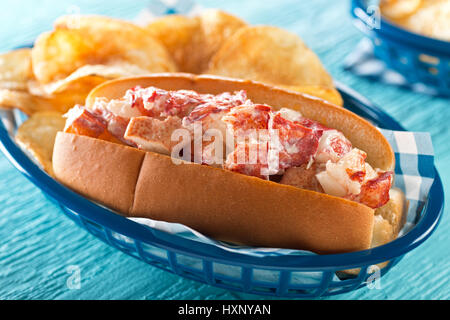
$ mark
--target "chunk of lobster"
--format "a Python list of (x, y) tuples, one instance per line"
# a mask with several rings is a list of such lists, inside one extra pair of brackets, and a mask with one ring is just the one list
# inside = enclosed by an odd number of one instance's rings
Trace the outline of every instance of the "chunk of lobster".
[(314, 160), (319, 163), (326, 163), (327, 161), (336, 162), (352, 150), (352, 145), (350, 141), (339, 131), (330, 129), (322, 131), (322, 134), (319, 140), (318, 148), (316, 153), (314, 157)]
[(68, 111), (65, 115), (67, 118), (66, 124), (64, 130), (64, 132), (87, 136), (116, 143), (122, 143), (122, 141), (118, 139), (108, 131), (108, 123), (101, 117), (89, 111), (85, 108), (78, 105)]
[(212, 136), (216, 139), (221, 139), (223, 145), (225, 145), (227, 130), (226, 122), (222, 121), (222, 117), (227, 114), (231, 106), (221, 106), (209, 103), (207, 103), (196, 107), (187, 117), (183, 118), (183, 126), (194, 133), (195, 132), (197, 136), (201, 134), (205, 138), (201, 142), (206, 142), (211, 140)]
[(175, 116), (184, 117), (196, 106), (203, 103), (203, 100), (199, 94), (193, 91), (188, 90), (168, 91), (154, 87), (142, 88), (139, 86), (127, 90), (124, 98), (129, 101), (131, 108), (135, 108), (144, 116), (160, 118), (164, 118), (168, 116)]
[(232, 93), (226, 92), (216, 96), (207, 94), (201, 95), (202, 103), (196, 106), (184, 119), (184, 125), (186, 126), (199, 121), (203, 122), (208, 121), (209, 117), (217, 118), (221, 117), (227, 113), (231, 108), (239, 106), (245, 103), (247, 99), (246, 92), (243, 90)]
[(280, 170), (286, 169), (292, 167), (298, 167), (311, 161), (318, 148), (319, 141), (313, 130), (302, 125), (295, 121), (291, 121), (283, 118), (281, 113), (277, 112), (271, 118), (269, 124), (270, 145), (269, 158), (269, 163), (271, 163), (271, 167), (274, 167), (274, 161), (274, 157), (278, 159), (278, 166)]
[(181, 118), (189, 116), (196, 107), (205, 104), (220, 106), (235, 106), (243, 103), (247, 99), (245, 91), (240, 91), (233, 94), (229, 93), (225, 93), (217, 95), (207, 94), (200, 94), (194, 91), (188, 90), (168, 91), (154, 87), (142, 88), (138, 86), (127, 91), (124, 97), (129, 100), (132, 108), (136, 108), (140, 111), (142, 115), (153, 117), (162, 118), (169, 116), (178, 116)]
[(316, 175), (319, 169), (317, 164), (313, 163), (312, 165), (304, 164), (298, 167), (287, 168), (281, 179), (279, 183), (289, 185), (299, 188), (319, 192), (324, 192), (316, 177)]
[(352, 144), (342, 133), (334, 129), (329, 128), (316, 121), (302, 117), (302, 116), (299, 112), (289, 109), (282, 108), (278, 113), (281, 117), (285, 119), (312, 130), (314, 134), (319, 139), (319, 143), (316, 154), (314, 156), (314, 161), (321, 163), (325, 163), (329, 160), (336, 162), (346, 154), (352, 150)]
[(349, 199), (366, 205), (372, 208), (378, 208), (385, 204), (389, 199), (389, 190), (392, 184), (392, 179), (393, 173), (389, 171), (388, 172), (376, 171), (365, 161), (367, 154), (360, 150), (355, 148), (342, 157), (338, 162), (334, 163), (329, 160), (325, 165), (325, 169), (317, 174), (316, 177), (325, 193), (332, 195)]
[(324, 131), (333, 130), (316, 121), (306, 118), (302, 117), (301, 119), (294, 121), (297, 123), (303, 126), (311, 129), (318, 138), (321, 138)]
[(391, 188), (393, 177), (393, 172), (389, 171), (384, 172), (378, 172), (376, 177), (365, 182), (361, 187), (361, 192), (357, 195), (348, 197), (352, 200), (363, 204), (367, 206), (375, 209), (381, 207), (387, 203), (390, 199), (389, 192)]
[(334, 196), (343, 197), (350, 195), (356, 195), (360, 193), (361, 189), (361, 185), (364, 180), (374, 178), (374, 171), (370, 166), (366, 164), (365, 160), (367, 156), (364, 152), (355, 148), (354, 149), (342, 157), (338, 162), (334, 163), (332, 161), (328, 161), (325, 165), (325, 169), (316, 175), (319, 182), (326, 193)]
[(115, 137), (119, 140), (126, 144), (135, 145), (131, 141), (124, 138), (124, 135), (130, 119), (122, 116), (119, 116), (107, 109), (97, 108), (91, 111), (95, 115), (106, 121), (108, 131)]
[(249, 130), (255, 130), (268, 129), (268, 125), (272, 109), (269, 106), (260, 104), (244, 104), (233, 108), (221, 119), (227, 123), (229, 130), (236, 136), (248, 134)]
[(267, 180), (269, 179), (267, 159), (267, 146), (262, 145), (254, 141), (249, 141), (248, 143), (242, 144), (238, 144), (233, 152), (229, 154), (224, 165), (224, 168), (232, 171), (247, 175), (261, 178)]
[[(242, 90), (232, 93), (227, 92), (217, 95), (213, 95), (205, 94), (201, 95), (204, 103), (197, 106), (183, 119), (183, 126), (192, 132), (194, 137), (193, 154), (194, 161), (216, 166), (222, 166), (227, 154), (227, 150), (232, 150), (234, 146), (233, 142), (228, 140), (227, 124), (222, 119), (232, 108), (242, 105), (247, 99), (246, 92)], [(201, 150), (198, 150), (201, 145)]]
[(138, 148), (149, 151), (170, 155), (172, 147), (174, 143), (171, 138), (175, 130), (181, 128), (181, 118), (174, 116), (169, 116), (163, 120), (155, 118), (143, 116), (141, 117), (137, 117), (131, 118), (124, 135), (124, 138), (136, 144)]
[(270, 117), (271, 108), (265, 105), (245, 105), (245, 104), (231, 109), (222, 119), (227, 125), (229, 134), (233, 139), (232, 152), (228, 154), (224, 166), (227, 169), (244, 174), (259, 177), (264, 179), (268, 179), (268, 151), (269, 137), (267, 129)]

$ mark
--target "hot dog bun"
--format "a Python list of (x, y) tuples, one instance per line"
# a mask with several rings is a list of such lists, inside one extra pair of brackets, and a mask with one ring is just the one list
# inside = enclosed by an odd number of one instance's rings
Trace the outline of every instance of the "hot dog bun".
[[(53, 165), (56, 178), (74, 190), (127, 216), (149, 218), (185, 224), (213, 238), (249, 245), (303, 249), (321, 253), (338, 253), (368, 249), (371, 245), (374, 226), (374, 210), (362, 204), (321, 193), (302, 189), (199, 164), (183, 162), (177, 166), (170, 157), (84, 136), (58, 132), (54, 148)], [(341, 131), (357, 147), (367, 152), (369, 160), (374, 167), (390, 171), (394, 166), (394, 154), (389, 144), (379, 131), (367, 121), (344, 109), (315, 98), (249, 81), (236, 80), (207, 76), (196, 76), (185, 74), (164, 74), (110, 81), (94, 89), (87, 99), (87, 105), (92, 104), (96, 97), (117, 98), (123, 96), (126, 90), (137, 85), (144, 87), (153, 86), (168, 90), (190, 89), (202, 93), (216, 94), (227, 91), (246, 90), (249, 98), (257, 103), (266, 103), (277, 109), (285, 107), (300, 111), (304, 116)]]
[[(403, 192), (397, 188), (392, 188), (390, 191), (390, 199), (387, 204), (375, 210), (374, 224), (372, 240), (370, 247), (372, 248), (383, 245), (397, 238), (398, 235), (405, 222), (408, 203)], [(354, 276), (358, 275), (361, 269), (357, 268), (355, 269), (349, 269), (338, 272), (338, 276), (345, 277), (349, 275)], [(386, 261), (375, 265), (380, 269), (384, 268), (390, 261)], [(368, 272), (373, 272), (373, 270)]]
[(362, 250), (368, 248), (371, 242), (374, 210), (358, 203), (314, 192), (301, 189), (194, 163), (174, 164), (170, 157), (150, 152), (145, 152), (128, 147), (89, 137), (59, 132), (56, 138), (53, 162), (56, 177), (62, 182), (82, 194), (118, 211), (126, 216), (139, 217), (146, 217), (158, 220), (183, 223), (213, 238), (251, 245), (307, 249), (322, 253)]

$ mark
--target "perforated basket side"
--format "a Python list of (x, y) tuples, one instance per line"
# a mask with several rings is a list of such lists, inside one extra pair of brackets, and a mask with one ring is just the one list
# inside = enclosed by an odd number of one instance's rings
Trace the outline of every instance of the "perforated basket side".
[(261, 295), (297, 298), (308, 298), (339, 294), (357, 289), (371, 282), (371, 278), (381, 277), (388, 272), (390, 268), (400, 260), (402, 256), (392, 259), (387, 266), (381, 269), (374, 269), (380, 274), (374, 274), (372, 266), (365, 265), (357, 266), (358, 272), (352, 276), (334, 268), (321, 268), (301, 269), (297, 267), (275, 268), (267, 268), (244, 263), (237, 261), (224, 261), (211, 258), (199, 257), (188, 252), (181, 253), (161, 247), (156, 243), (148, 243), (131, 238), (100, 225), (85, 217), (76, 213), (65, 207), (61, 207), (67, 216), (73, 220), (80, 226), (104, 242), (129, 255), (153, 266), (189, 279), (205, 283), (225, 289)]

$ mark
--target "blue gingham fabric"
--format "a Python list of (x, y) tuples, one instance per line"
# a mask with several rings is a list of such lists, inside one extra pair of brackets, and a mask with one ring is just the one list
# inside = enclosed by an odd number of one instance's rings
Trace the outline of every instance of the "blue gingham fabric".
[[(409, 204), (407, 216), (407, 222), (399, 235), (406, 233), (417, 223), (434, 179), (434, 157), (432, 143), (429, 133), (396, 131), (380, 129), (391, 145), (395, 153), (396, 161), (394, 186), (404, 191)], [(308, 251), (276, 248), (260, 248), (243, 246), (226, 243), (209, 238), (198, 232), (182, 224), (162, 222), (144, 218), (130, 218), (138, 223), (187, 238), (220, 247), (225, 250), (255, 256), (305, 255), (314, 253)], [(192, 0), (155, 0), (135, 18), (135, 23), (144, 24), (159, 16), (170, 14), (181, 14), (192, 15), (202, 9)], [(357, 70), (359, 64), (361, 74), (366, 68), (366, 75), (375, 74), (386, 81), (392, 81), (397, 84), (407, 86), (401, 79), (399, 74), (395, 74), (376, 61), (372, 54), (373, 50), (363, 41), (358, 49), (347, 61), (348, 66), (352, 66)], [(364, 68), (362, 62), (366, 64)]]
[(420, 93), (432, 95), (439, 95), (439, 92), (434, 88), (421, 83), (411, 83), (401, 74), (387, 67), (385, 63), (374, 55), (374, 46), (370, 39), (366, 38), (363, 38), (354, 49), (346, 58), (343, 63), (344, 69), (358, 76), (366, 78), (371, 80), (393, 85)]
[(411, 229), (415, 224), (420, 216), (421, 211), (426, 202), (429, 191), (433, 183), (435, 175), (434, 162), (434, 156), (431, 138), (429, 134), (421, 132), (393, 131), (380, 129), (395, 151), (396, 164), (395, 171), (395, 181), (394, 185), (404, 191), (409, 203), (409, 210), (405, 226), (401, 231), (400, 235), (405, 233)]

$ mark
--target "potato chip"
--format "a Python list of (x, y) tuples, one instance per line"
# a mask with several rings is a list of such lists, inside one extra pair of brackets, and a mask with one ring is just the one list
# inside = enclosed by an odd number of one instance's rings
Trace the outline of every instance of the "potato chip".
[(46, 84), (53, 81), (64, 79), (79, 68), (87, 64), (96, 65), (100, 64), (111, 65), (118, 63), (126, 63), (150, 72), (170, 72), (176, 69), (173, 61), (162, 44), (151, 36), (143, 29), (138, 26), (128, 22), (101, 16), (74, 15), (60, 17), (55, 23), (55, 31), (45, 33), (38, 37), (32, 50), (32, 61), (33, 71), (37, 80), (41, 83)]
[(220, 10), (214, 9), (205, 9), (199, 15), (203, 38), (201, 69), (201, 71), (207, 70), (209, 62), (213, 55), (217, 52), (227, 39), (231, 37), (237, 30), (247, 25), (244, 21), (237, 17)]
[(241, 28), (228, 39), (217, 53), (212, 57), (209, 68), (206, 73), (224, 76), (258, 81), (273, 84), (296, 86), (301, 85), (319, 85), (333, 87), (332, 79), (322, 65), (319, 59), (302, 41), (298, 36), (282, 29), (270, 26), (251, 26)]
[(0, 106), (3, 108), (17, 108), (28, 115), (30, 115), (38, 111), (43, 110), (54, 110), (54, 107), (51, 102), (47, 99), (41, 98), (37, 98), (29, 93), (28, 92), (3, 89), (4, 90), (0, 90)]
[(17, 108), (29, 116), (40, 111), (54, 111), (65, 112), (76, 104), (84, 104), (86, 98), (90, 90), (74, 92), (68, 94), (64, 92), (60, 94), (57, 94), (45, 97), (45, 96), (34, 95), (25, 91), (17, 91), (4, 89), (0, 91), (0, 107), (5, 108)]
[(391, 21), (411, 31), (430, 37), (446, 41), (450, 41), (450, 1), (446, 0), (432, 0), (422, 1), (418, 4), (414, 1), (399, 0), (395, 1), (383, 1), (380, 5), (381, 13)]
[(383, 15), (390, 18), (397, 19), (403, 18), (414, 13), (420, 6), (423, 0), (380, 0), (380, 9)]
[(182, 72), (201, 73), (207, 68), (210, 59), (219, 49), (226, 39), (239, 29), (247, 24), (240, 19), (223, 11), (214, 9), (208, 9), (202, 11), (198, 16), (190, 17), (179, 15), (170, 15), (159, 18), (149, 24), (146, 28), (148, 32), (163, 43), (177, 64), (178, 70)]
[(56, 30), (55, 31), (42, 33), (36, 40), (32, 49), (32, 62), (33, 72), (38, 81), (45, 83), (65, 77), (78, 68), (85, 64), (90, 52), (94, 50), (94, 44), (89, 43), (89, 39), (85, 39), (77, 30)]
[(63, 130), (65, 125), (65, 120), (62, 116), (62, 113), (47, 111), (35, 113), (20, 126), (16, 134), (15, 139), (18, 144), (37, 161), (37, 162), (45, 171), (53, 176), (52, 159), (54, 142), (55, 142), (56, 133)]
[(67, 82), (61, 80), (61, 82), (52, 82), (47, 85), (43, 85), (38, 82), (34, 80), (28, 82), (28, 89), (29, 93), (35, 96), (46, 98), (54, 98), (58, 96), (66, 100), (69, 98), (64, 98), (63, 95), (81, 95), (88, 92), (98, 85), (108, 80), (99, 76), (87, 76), (85, 77), (79, 78), (73, 81)]
[(339, 106), (343, 106), (343, 100), (339, 92), (334, 88), (327, 87), (325, 86), (312, 85), (308, 86), (280, 86), (289, 90), (295, 91), (317, 97), (332, 103)]
[(159, 18), (147, 25), (146, 30), (163, 44), (175, 62), (179, 71), (193, 73), (201, 73), (202, 57), (202, 36), (201, 27), (199, 19), (180, 15), (168, 15)]
[(27, 86), (27, 81), (32, 78), (31, 59), (31, 48), (24, 48), (11, 51), (0, 55), (0, 88), (4, 89), (19, 90), (26, 90)]
[(79, 91), (80, 87), (84, 88), (88, 87), (93, 88), (105, 81), (121, 77), (140, 75), (149, 73), (135, 65), (124, 63), (117, 63), (110, 65), (85, 65), (79, 68), (67, 77), (44, 85), (38, 84), (40, 83), (30, 81), (29, 86), (31, 91), (43, 95), (47, 95), (65, 91)]

